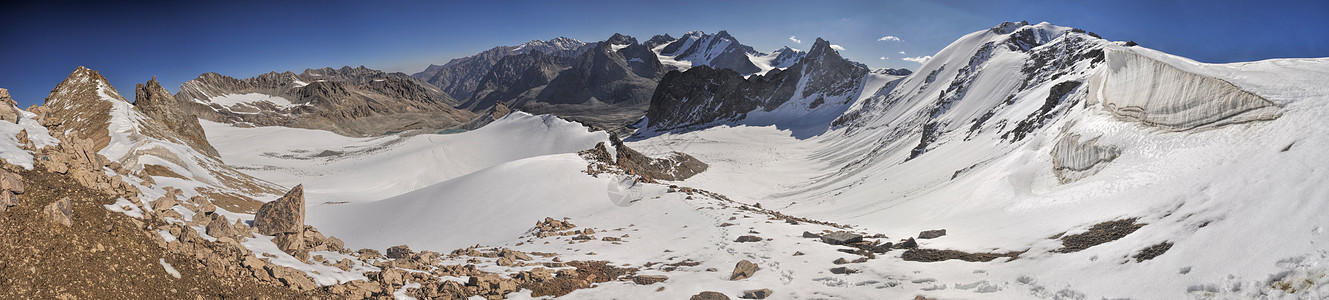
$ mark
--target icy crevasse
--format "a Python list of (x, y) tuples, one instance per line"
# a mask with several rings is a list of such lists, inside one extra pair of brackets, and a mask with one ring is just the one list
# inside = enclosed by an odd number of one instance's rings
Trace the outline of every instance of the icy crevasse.
[(1101, 102), (1106, 110), (1119, 118), (1169, 130), (1183, 131), (1205, 126), (1215, 126), (1278, 118), (1281, 114), (1281, 108), (1265, 98), (1243, 90), (1225, 80), (1186, 71), (1162, 61), (1129, 51), (1111, 49), (1106, 52), (1107, 65), (1091, 78), (1087, 105), (1092, 105)]

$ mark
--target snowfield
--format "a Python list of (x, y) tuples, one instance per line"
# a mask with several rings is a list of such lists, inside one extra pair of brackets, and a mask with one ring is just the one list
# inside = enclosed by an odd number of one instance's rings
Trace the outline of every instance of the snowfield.
[[(685, 133), (662, 133), (626, 144), (650, 156), (683, 151), (710, 165), (708, 171), (679, 182), (643, 184), (623, 175), (587, 175), (587, 161), (575, 153), (609, 140), (608, 134), (550, 116), (515, 113), (477, 130), (458, 133), (349, 138), (322, 131), (276, 127), (241, 128), (203, 121), (207, 135), (227, 165), (283, 186), (305, 185), (310, 225), (346, 241), (347, 248), (384, 248), (402, 244), (443, 253), (477, 244), (559, 254), (563, 260), (605, 260), (621, 266), (643, 267), (638, 274), (669, 276), (662, 286), (613, 281), (569, 294), (568, 299), (682, 299), (709, 289), (737, 297), (744, 290), (769, 288), (781, 299), (899, 299), (922, 295), (939, 298), (1034, 299), (1329, 298), (1329, 238), (1324, 233), (1329, 224), (1329, 131), (1329, 58), (1281, 59), (1229, 64), (1204, 64), (1152, 50), (1099, 39), (1066, 27), (1009, 23), (962, 37), (903, 79), (872, 74), (856, 99), (838, 99), (833, 115), (809, 114), (800, 99), (772, 112), (749, 115), (745, 125), (721, 126)], [(835, 265), (834, 260), (860, 258), (802, 234), (845, 229), (897, 243), (932, 229), (947, 229), (944, 237), (916, 240), (920, 248), (1017, 255), (983, 262), (904, 260), (904, 250), (893, 250), (862, 262)], [(1061, 238), (1089, 232), (1096, 224), (1124, 219), (1140, 226), (1122, 237), (1072, 252)], [(569, 236), (533, 237), (532, 224), (549, 216), (622, 240), (572, 241)], [(728, 273), (745, 258), (762, 268), (752, 278), (730, 282)], [(846, 225), (848, 229), (772, 217), (772, 212)], [(509, 274), (530, 267), (498, 267), (484, 260), (482, 269)], [(669, 184), (714, 192), (724, 197), (670, 190)], [(356, 277), (339, 275), (319, 280), (323, 284)], [(857, 273), (834, 274), (834, 267), (848, 267)], [(759, 236), (759, 241), (738, 242), (745, 235)], [(668, 272), (662, 266), (690, 261)]]

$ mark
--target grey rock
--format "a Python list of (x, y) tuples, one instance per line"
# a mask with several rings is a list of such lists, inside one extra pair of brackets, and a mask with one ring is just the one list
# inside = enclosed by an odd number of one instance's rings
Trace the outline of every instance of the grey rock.
[(834, 245), (839, 245), (850, 244), (854, 243), (861, 242), (863, 239), (862, 235), (857, 234), (843, 231), (838, 231), (840, 232), (835, 232), (824, 235), (821, 238), (823, 242)]
[(938, 229), (936, 230), (931, 230), (923, 231), (918, 234), (918, 239), (931, 239), (940, 237), (946, 235), (946, 229)]
[(386, 254), (386, 258), (398, 259), (411, 257), (415, 253), (406, 245), (396, 245), (398, 246), (393, 246), (387, 249)]

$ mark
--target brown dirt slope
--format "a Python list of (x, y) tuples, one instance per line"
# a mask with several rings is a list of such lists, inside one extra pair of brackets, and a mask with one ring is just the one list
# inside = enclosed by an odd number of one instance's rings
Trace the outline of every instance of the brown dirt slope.
[[(0, 215), (0, 279), (0, 299), (15, 299), (267, 299), (334, 298), (327, 294), (303, 293), (271, 283), (262, 283), (252, 277), (230, 276), (215, 276), (189, 256), (168, 253), (145, 235), (137, 219), (107, 210), (103, 205), (115, 202), (113, 196), (99, 193), (79, 185), (68, 176), (42, 170), (32, 171), (14, 170), (24, 177), (28, 192), (18, 197), (19, 205)], [(52, 223), (41, 213), (42, 207), (68, 196), (73, 204), (73, 226), (69, 228)], [(181, 273), (182, 278), (176, 279), (167, 273), (159, 262), (162, 257)]]

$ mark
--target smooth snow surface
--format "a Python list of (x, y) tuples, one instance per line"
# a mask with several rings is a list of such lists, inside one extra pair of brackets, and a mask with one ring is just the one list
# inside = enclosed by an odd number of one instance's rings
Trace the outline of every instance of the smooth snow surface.
[(605, 132), (591, 132), (580, 124), (545, 115), (534, 116), (518, 111), (477, 130), (451, 134), (390, 135), (368, 138), (345, 137), (327, 131), (281, 127), (240, 128), (213, 122), (201, 121), (210, 141), (228, 163), (255, 176), (289, 187), (304, 183), (306, 197), (311, 200), (310, 204), (378, 201), (419, 189), (509, 161), (554, 153), (571, 153), (592, 148), (595, 144), (607, 140)]

